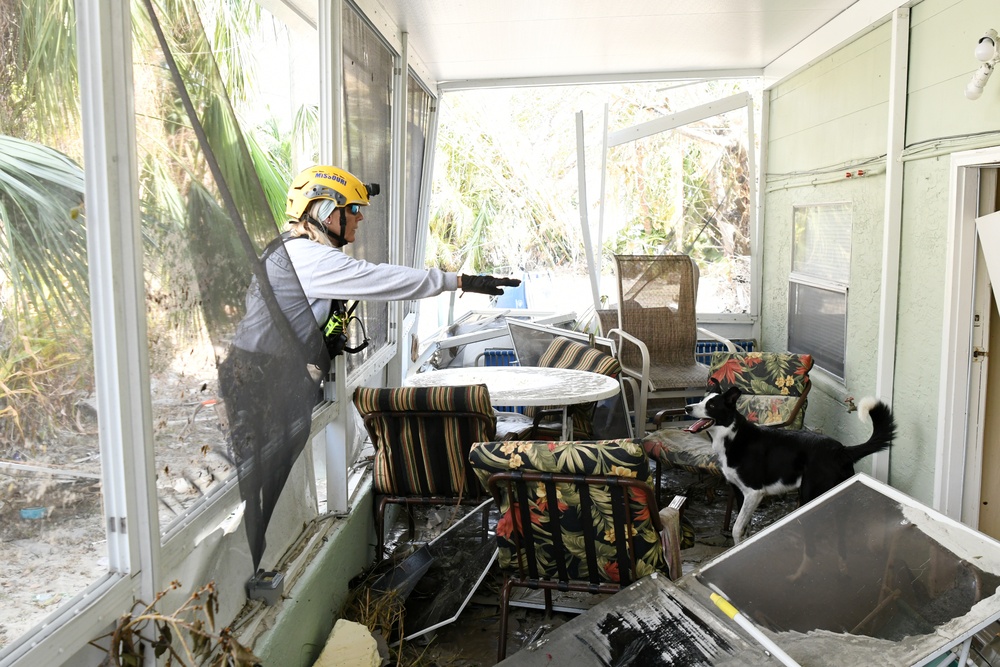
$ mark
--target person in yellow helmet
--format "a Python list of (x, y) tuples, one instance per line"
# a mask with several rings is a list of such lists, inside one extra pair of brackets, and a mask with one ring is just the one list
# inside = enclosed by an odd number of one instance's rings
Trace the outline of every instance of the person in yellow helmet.
[[(519, 285), (521, 280), (487, 275), (461, 275), (436, 269), (422, 269), (386, 263), (378, 264), (355, 258), (343, 252), (343, 247), (354, 241), (364, 215), (362, 211), (381, 190), (378, 184), (363, 182), (348, 171), (329, 165), (316, 165), (300, 172), (292, 181), (287, 196), (285, 232), (268, 247), (262, 259), (268, 260), (268, 271), (279, 302), (300, 340), (306, 341), (309, 327), (317, 325), (325, 331), (327, 348), (332, 358), (345, 350), (346, 340), (343, 329), (347, 301), (420, 299), (459, 289), (491, 295), (502, 294), (502, 287)], [(272, 352), (278, 344), (272, 334), (261, 322), (269, 317), (259, 300), (248, 304), (248, 313), (237, 333), (236, 345), (252, 351)], [(272, 254), (278, 242), (291, 262), (298, 284), (286, 277)], [(292, 314), (299, 311), (294, 294), (300, 287), (315, 318), (314, 325)]]
[(469, 275), (390, 264), (375, 264), (346, 255), (342, 248), (355, 240), (364, 209), (381, 188), (335, 166), (317, 165), (298, 173), (288, 190), (285, 231), (266, 246), (247, 292), (246, 311), (219, 366), (219, 385), (229, 423), (229, 446), (238, 474), (248, 540), (255, 570), (264, 554), (266, 528), (291, 466), (307, 442), (313, 406), (320, 400), (319, 385), (331, 366), (331, 358), (351, 349), (347, 348), (346, 322), (351, 318), (346, 301), (416, 299), (456, 290), (500, 295), (504, 286), (519, 286), (520, 280), (491, 276)]
[[(319, 245), (288, 244), (288, 250), (306, 295), (311, 302), (331, 299), (386, 300), (422, 298), (457, 289), (493, 295), (502, 294), (501, 287), (520, 285), (521, 280), (483, 275), (461, 275), (433, 269), (427, 270), (389, 264), (372, 264), (337, 251), (355, 240), (359, 224), (365, 218), (361, 210), (369, 204), (370, 197), (379, 195), (379, 184), (364, 183), (351, 173), (333, 166), (317, 165), (301, 172), (293, 181), (289, 189), (286, 210), (289, 238), (307, 237)], [(322, 312), (317, 310), (317, 320), (322, 319)]]

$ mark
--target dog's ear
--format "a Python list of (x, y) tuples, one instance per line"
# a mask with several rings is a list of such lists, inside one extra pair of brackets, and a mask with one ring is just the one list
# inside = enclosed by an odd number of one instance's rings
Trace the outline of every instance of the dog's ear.
[(721, 388), (721, 384), (718, 379), (714, 377), (710, 377), (709, 380), (710, 391), (721, 394), (722, 392)]
[(739, 388), (735, 386), (731, 386), (723, 395), (723, 397), (727, 404), (735, 406), (737, 399), (741, 393)]

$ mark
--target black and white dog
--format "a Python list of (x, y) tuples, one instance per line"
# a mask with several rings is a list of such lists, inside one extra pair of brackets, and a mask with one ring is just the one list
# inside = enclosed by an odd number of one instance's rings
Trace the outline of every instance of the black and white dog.
[(733, 387), (722, 393), (710, 393), (699, 403), (687, 406), (686, 412), (699, 420), (686, 430), (696, 432), (708, 429), (714, 451), (726, 480), (735, 486), (743, 495), (743, 503), (733, 528), (734, 543), (739, 544), (754, 512), (764, 497), (798, 489), (800, 505), (804, 505), (854, 475), (854, 463), (868, 456), (889, 447), (895, 435), (896, 426), (889, 406), (876, 398), (865, 398), (858, 406), (859, 419), (870, 415), (873, 426), (872, 436), (864, 443), (849, 447), (830, 437), (803, 430), (790, 430), (756, 425), (737, 412), (736, 405), (740, 390)]

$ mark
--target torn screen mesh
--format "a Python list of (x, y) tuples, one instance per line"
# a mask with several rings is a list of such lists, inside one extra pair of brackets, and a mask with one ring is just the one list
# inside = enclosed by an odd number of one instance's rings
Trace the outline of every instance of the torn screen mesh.
[[(354, 9), (345, 6), (343, 15), (345, 150), (348, 159), (345, 168), (366, 183), (379, 183), (385, 196), (375, 197), (364, 211), (364, 219), (356, 241), (345, 249), (348, 254), (376, 263), (388, 263), (390, 242), (389, 213), (395, 185), (390, 178), (390, 143), (393, 54), (377, 34)], [(358, 354), (348, 355), (346, 359), (349, 373), (388, 344), (389, 302), (363, 302), (357, 309), (366, 326), (370, 345)], [(354, 327), (349, 331), (351, 348), (360, 344), (362, 332)]]
[[(241, 496), (246, 502), (244, 521), (254, 568), (261, 563), (267, 526), (289, 471), (309, 437), (312, 409), (320, 397), (320, 380), (330, 364), (318, 326), (281, 242), (267, 246), (277, 235), (283, 206), (272, 207), (266, 198), (196, 10), (191, 0), (172, 3), (170, 12), (157, 11), (149, 0), (141, 20), (151, 20), (159, 38), (162, 60), (137, 68), (137, 87), (155, 86), (162, 99), (174, 100), (174, 113), (154, 114), (136, 110), (143, 182), (155, 184), (142, 192), (146, 257), (144, 264), (155, 298), (151, 308), (171, 315), (170, 329), (150, 324), (150, 349), (170, 344), (175, 361), (180, 350), (206, 336), (211, 342), (217, 373), (222, 431), (214, 445), (204, 445), (226, 459), (238, 473)], [(257, 257), (267, 247), (264, 260)]]

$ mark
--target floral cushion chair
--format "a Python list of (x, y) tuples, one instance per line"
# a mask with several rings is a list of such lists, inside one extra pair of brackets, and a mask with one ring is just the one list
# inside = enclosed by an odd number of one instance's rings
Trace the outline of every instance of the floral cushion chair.
[[(809, 376), (813, 363), (812, 355), (769, 352), (751, 352), (745, 353), (717, 352), (711, 357), (707, 391), (725, 391), (734, 385), (742, 391), (737, 401), (737, 409), (751, 422), (778, 428), (801, 429), (803, 425), (808, 394), (811, 387)], [(694, 434), (674, 426), (653, 431), (643, 439), (643, 448), (657, 464), (657, 485), (662, 467), (678, 467), (697, 474), (706, 474), (716, 477), (721, 484), (723, 477), (710, 440), (705, 433)], [(728, 530), (733, 500), (731, 494), (724, 522), (724, 529)]]
[(627, 439), (600, 441), (512, 441), (475, 443), (470, 455), (471, 466), (485, 488), (489, 488), (502, 513), (496, 529), (499, 552), (498, 561), (505, 579), (501, 594), (501, 621), (498, 660), (502, 660), (506, 652), (507, 617), (511, 590), (514, 586), (545, 590), (546, 610), (551, 611), (551, 590), (613, 593), (648, 574), (668, 571), (660, 534), (662, 528), (651, 483), (648, 460), (639, 441)]

